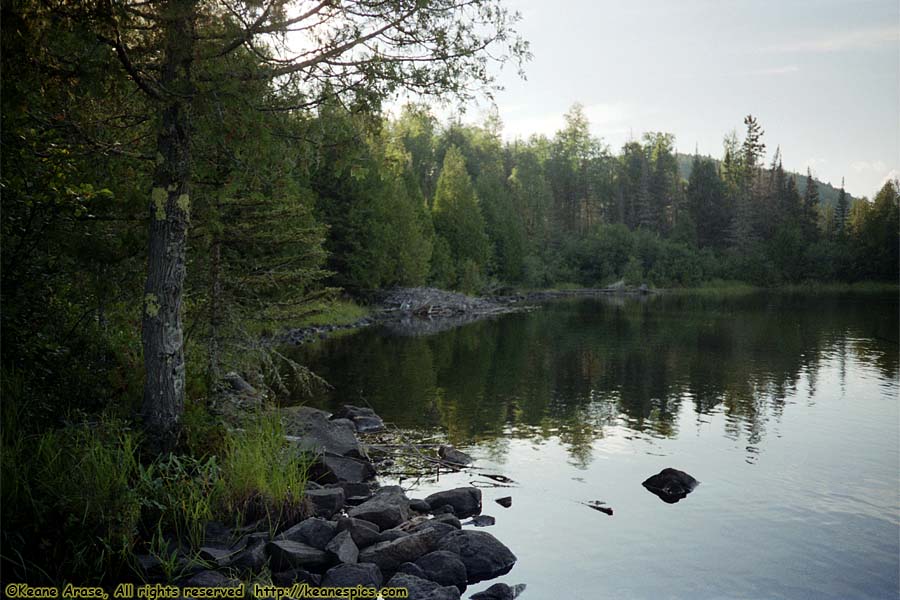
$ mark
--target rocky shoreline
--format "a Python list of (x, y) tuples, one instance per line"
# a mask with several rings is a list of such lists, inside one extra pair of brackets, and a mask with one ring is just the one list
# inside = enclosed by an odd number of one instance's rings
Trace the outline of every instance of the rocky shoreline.
[[(359, 438), (384, 430), (383, 422), (370, 408), (346, 406), (335, 414), (307, 407), (281, 409), (288, 440), (297, 450), (316, 454), (304, 495), (308, 516), (296, 522), (281, 522), (272, 532), (267, 518), (236, 529), (216, 521), (207, 524), (204, 545), (195, 556), (179, 551), (178, 568), (186, 577), (178, 584), (183, 587), (237, 587), (248, 581), (259, 581), (261, 574), (270, 573), (271, 584), (284, 589), (301, 583), (313, 588), (362, 588), (405, 587), (411, 600), (458, 600), (469, 585), (507, 574), (518, 560), (512, 551), (490, 533), (469, 528), (493, 524), (492, 517), (482, 517), (482, 493), (477, 487), (464, 487), (437, 492), (421, 499), (409, 498), (401, 486), (379, 486), (369, 446)], [(165, 565), (157, 556), (136, 556), (144, 580), (149, 583), (165, 581)], [(517, 596), (526, 586), (500, 583), (470, 597), (479, 600), (508, 600)], [(458, 467), (470, 457), (446, 447), (434, 459)], [(290, 598), (322, 597), (293, 594)]]
[(374, 325), (384, 325), (395, 335), (424, 335), (436, 333), (483, 319), (509, 313), (536, 310), (541, 303), (564, 298), (618, 295), (645, 295), (657, 292), (644, 285), (637, 287), (628, 287), (620, 282), (609, 287), (565, 290), (550, 290), (486, 297), (475, 297), (433, 288), (402, 288), (383, 292), (376, 298), (371, 315), (348, 324), (339, 325), (331, 324), (310, 326), (286, 331), (277, 338), (278, 343), (297, 345), (315, 342), (329, 337), (335, 332), (362, 328)]

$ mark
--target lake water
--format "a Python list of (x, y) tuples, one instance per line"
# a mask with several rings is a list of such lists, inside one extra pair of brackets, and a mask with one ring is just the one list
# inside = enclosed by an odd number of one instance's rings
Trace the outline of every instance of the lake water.
[[(490, 530), (519, 556), (514, 570), (496, 581), (528, 584), (523, 599), (678, 598), (897, 598), (900, 567), (900, 410), (898, 400), (898, 297), (761, 294), (726, 299), (670, 296), (557, 301), (528, 314), (512, 314), (433, 335), (411, 337), (376, 328), (301, 349), (301, 358), (336, 387), (332, 393), (304, 401), (321, 407), (365, 403), (416, 439), (447, 441), (473, 455), (482, 470), (422, 479), (409, 494), (415, 497), (459, 485), (492, 483), (480, 473), (500, 473), (516, 481), (512, 488), (484, 487), (484, 512), (498, 519)], [(678, 504), (666, 504), (643, 488), (640, 482), (667, 466), (685, 470), (702, 483)], [(615, 511), (610, 517), (580, 503), (600, 500)], [(493, 499), (510, 495), (512, 508), (499, 507)], [(470, 587), (467, 596), (493, 581)], [(396, 483), (399, 472), (385, 478)]]

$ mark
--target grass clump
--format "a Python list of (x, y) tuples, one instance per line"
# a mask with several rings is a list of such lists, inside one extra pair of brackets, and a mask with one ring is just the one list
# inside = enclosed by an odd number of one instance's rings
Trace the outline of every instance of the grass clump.
[(227, 440), (222, 472), (225, 483), (225, 508), (230, 514), (239, 515), (245, 522), (267, 517), (271, 530), (277, 528), (280, 524), (297, 520), (308, 515), (309, 510), (304, 498), (304, 490), (313, 457), (294, 448), (285, 438), (284, 426), (276, 413), (259, 417), (240, 432), (232, 433)]

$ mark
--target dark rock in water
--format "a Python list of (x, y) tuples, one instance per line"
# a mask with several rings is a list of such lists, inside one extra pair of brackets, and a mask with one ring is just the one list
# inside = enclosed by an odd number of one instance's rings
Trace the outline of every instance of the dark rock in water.
[(387, 587), (404, 588), (408, 589), (408, 600), (460, 600), (460, 591), (454, 586), (441, 586), (440, 584), (418, 577), (404, 573), (397, 573), (388, 582)]
[(383, 530), (397, 526), (410, 518), (409, 500), (400, 486), (386, 486), (377, 490), (371, 499), (360, 505), (350, 509), (349, 516), (373, 522)]
[(502, 575), (510, 571), (517, 560), (516, 556), (503, 544), (489, 533), (485, 532), (469, 530), (461, 530), (450, 533), (438, 542), (437, 549), (450, 551), (459, 555), (461, 560), (466, 567), (468, 583), (475, 583)]
[(699, 482), (685, 472), (670, 468), (666, 468), (659, 473), (645, 480), (642, 484), (647, 490), (655, 494), (666, 503), (675, 503), (684, 498), (699, 485)]
[(600, 512), (602, 512), (610, 516), (611, 516), (615, 513), (612, 508), (604, 506), (605, 502), (599, 501), (591, 501), (587, 502), (583, 502), (582, 504)]
[(411, 499), (410, 502), (410, 508), (415, 511), (421, 513), (428, 513), (431, 509), (429, 504), (425, 500), (421, 499)]
[(357, 564), (342, 564), (328, 570), (325, 574), (322, 580), (321, 586), (325, 588), (344, 587), (349, 588), (353, 588), (358, 585), (364, 588), (369, 588), (380, 589), (383, 582), (383, 577), (381, 572), (377, 566), (371, 563), (359, 563)]
[(429, 496), (425, 499), (432, 508), (434, 510), (446, 505), (452, 506), (456, 516), (463, 518), (479, 514), (482, 508), (482, 494), (480, 488), (470, 487), (462, 487), (454, 489), (435, 493)]
[(362, 433), (368, 433), (381, 431), (385, 429), (383, 421), (371, 408), (365, 407), (358, 407), (350, 405), (343, 405), (332, 417), (332, 419), (347, 419), (352, 422), (357, 432)]
[(426, 578), (442, 585), (451, 585), (457, 587), (460, 592), (465, 592), (467, 585), (467, 574), (465, 566), (458, 555), (452, 552), (439, 550), (425, 555), (414, 562), (426, 574)]
[(497, 583), (492, 585), (485, 590), (469, 597), (473, 600), (513, 600), (526, 589), (526, 584), (518, 584), (511, 586), (504, 583)]
[(352, 538), (351, 534), (347, 530), (337, 534), (326, 546), (325, 550), (330, 553), (341, 563), (356, 563), (358, 559), (359, 550)]
[(304, 543), (320, 550), (324, 550), (330, 541), (334, 538), (337, 533), (337, 524), (318, 517), (313, 517), (304, 520), (278, 535), (275, 540), (285, 540)]
[(314, 507), (317, 516), (328, 519), (341, 510), (345, 503), (345, 497), (343, 489), (339, 488), (326, 488), (318, 490), (307, 490), (303, 495), (310, 500)]
[(288, 440), (295, 443), (302, 449), (315, 453), (329, 452), (341, 456), (351, 456), (364, 459), (364, 454), (356, 437), (356, 432), (352, 423), (345, 420), (329, 420), (328, 413), (309, 407), (299, 406), (285, 408), (280, 412), (284, 421)]
[(318, 574), (312, 573), (303, 569), (291, 569), (293, 570), (275, 572), (271, 574), (272, 583), (277, 586), (282, 587), (289, 587), (296, 583), (306, 583), (312, 586), (319, 586), (322, 577)]
[(328, 483), (337, 483), (341, 482), (360, 483), (374, 480), (376, 473), (371, 463), (367, 460), (341, 456), (330, 452), (324, 452), (310, 468), (310, 477), (316, 481)]
[(394, 571), (405, 562), (414, 562), (420, 557), (434, 550), (437, 539), (436, 533), (432, 529), (407, 535), (392, 541), (381, 542), (362, 550), (359, 555), (358, 562), (370, 562), (376, 564), (384, 572)]
[(319, 570), (330, 565), (332, 561), (328, 553), (303, 543), (284, 540), (277, 540), (266, 544), (266, 550), (270, 558), (273, 570), (282, 571), (300, 568), (300, 569)]
[(441, 446), (438, 451), (439, 457), (445, 462), (457, 465), (463, 466), (471, 464), (473, 462), (473, 458), (467, 454), (454, 448), (453, 446)]
[(183, 582), (183, 587), (202, 587), (207, 588), (236, 587), (240, 585), (240, 581), (236, 579), (230, 578), (216, 571), (206, 570), (198, 573)]
[(494, 517), (487, 515), (479, 515), (474, 517), (461, 525), (473, 525), (477, 527), (483, 527), (490, 526), (494, 525), (496, 521)]
[(453, 506), (449, 504), (445, 504), (432, 509), (431, 512), (434, 516), (445, 515), (455, 516), (455, 510)]
[(379, 541), (380, 530), (377, 525), (368, 521), (347, 517), (341, 517), (337, 522), (338, 531), (349, 531), (354, 542), (358, 548), (363, 548)]
[(461, 525), (460, 521), (454, 514), (450, 513), (436, 515), (431, 519), (430, 523), (445, 523), (452, 526), (456, 529), (461, 529)]
[(512, 504), (512, 500), (511, 496), (506, 496), (508, 497), (504, 497), (496, 499), (495, 502), (505, 508), (509, 508)]
[(403, 573), (424, 579), (427, 579), (425, 572), (418, 566), (415, 563), (407, 562), (400, 565), (397, 569), (396, 573)]

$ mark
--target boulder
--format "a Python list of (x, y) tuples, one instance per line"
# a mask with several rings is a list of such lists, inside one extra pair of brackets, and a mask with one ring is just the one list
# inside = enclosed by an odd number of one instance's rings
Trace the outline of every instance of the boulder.
[(374, 480), (376, 473), (374, 468), (368, 460), (342, 456), (329, 452), (324, 452), (310, 468), (310, 477), (317, 481), (327, 483), (337, 483), (342, 482), (361, 483)]
[(438, 451), (439, 456), (444, 462), (462, 466), (468, 465), (474, 462), (472, 457), (467, 454), (456, 449), (452, 446), (441, 446)]
[(429, 529), (435, 531), (435, 539), (440, 539), (451, 532), (457, 529), (450, 524), (433, 519), (421, 524), (414, 529), (413, 532), (417, 532), (427, 530)]
[(380, 542), (361, 551), (358, 558), (359, 562), (370, 562), (376, 564), (384, 572), (394, 571), (405, 562), (414, 562), (422, 556), (434, 550), (438, 540), (434, 531), (426, 530), (404, 536), (392, 541)]
[(431, 508), (429, 504), (425, 500), (421, 499), (411, 499), (410, 502), (410, 508), (415, 511), (421, 513), (426, 513), (430, 512)]
[(467, 585), (467, 571), (459, 556), (452, 552), (439, 550), (427, 554), (415, 561), (416, 566), (420, 567), (428, 579), (442, 585), (451, 585), (457, 587), (460, 592), (465, 592)]
[(345, 497), (343, 489), (339, 488), (324, 488), (304, 491), (304, 496), (310, 500), (317, 516), (327, 519), (329, 519), (335, 514), (341, 511), (345, 503)]
[(389, 529), (402, 523), (410, 518), (409, 500), (400, 486), (386, 486), (377, 490), (372, 498), (358, 506), (352, 508), (349, 512), (349, 516), (373, 522), (381, 529)]
[(348, 531), (358, 548), (363, 548), (379, 541), (380, 530), (376, 524), (367, 521), (350, 517), (340, 517), (337, 522), (337, 527), (338, 531)]
[(671, 468), (666, 468), (659, 473), (650, 477), (642, 483), (645, 488), (667, 503), (673, 504), (684, 498), (699, 485), (699, 482), (687, 473)]
[(320, 550), (324, 550), (328, 544), (337, 533), (337, 524), (319, 517), (312, 517), (305, 520), (276, 536), (275, 540), (285, 540), (303, 543)]
[(425, 572), (418, 566), (414, 563), (410, 562), (407, 562), (400, 565), (397, 569), (396, 573), (404, 573), (418, 577), (423, 579), (427, 579)]
[(383, 582), (383, 578), (380, 570), (375, 564), (369, 563), (359, 563), (355, 564), (342, 564), (329, 569), (325, 574), (322, 580), (322, 587), (328, 588), (339, 587), (353, 588), (359, 585), (365, 588), (371, 588), (380, 589)]
[(369, 433), (381, 431), (385, 429), (383, 420), (375, 413), (373, 409), (366, 407), (358, 407), (350, 405), (343, 405), (332, 417), (332, 419), (347, 419), (352, 422), (357, 432), (362, 433)]
[(444, 523), (448, 524), (457, 529), (461, 529), (461, 524), (459, 519), (451, 513), (447, 513), (434, 516), (431, 522), (434, 523)]
[(341, 563), (356, 563), (359, 555), (359, 550), (348, 531), (342, 531), (335, 536), (328, 544), (324, 550), (334, 556), (337, 561)]
[(511, 586), (504, 583), (497, 583), (492, 585), (485, 590), (469, 597), (473, 600), (513, 600), (526, 589), (526, 584), (518, 584)]
[(392, 528), (384, 531), (380, 533), (378, 538), (378, 542), (383, 542), (392, 541), (408, 536), (409, 532), (396, 528)]
[(465, 525), (473, 525), (477, 527), (485, 527), (494, 525), (496, 521), (495, 518), (489, 515), (479, 515), (462, 524)]
[(294, 569), (300, 569), (316, 571), (328, 566), (332, 563), (332, 559), (326, 552), (303, 543), (284, 540), (276, 540), (266, 545), (266, 550), (270, 558), (272, 569), (276, 571), (282, 571)]
[(515, 555), (503, 544), (489, 533), (480, 531), (466, 530), (458, 530), (448, 534), (438, 541), (437, 549), (456, 553), (466, 567), (468, 584), (475, 583), (502, 575), (510, 571), (517, 560)]
[(197, 573), (183, 582), (183, 587), (192, 587), (215, 588), (227, 587), (232, 588), (240, 585), (240, 581), (236, 579), (230, 578), (216, 571), (209, 570), (205, 570)]
[(438, 492), (429, 496), (425, 500), (433, 510), (448, 505), (452, 507), (454, 514), (458, 517), (463, 518), (479, 514), (482, 508), (482, 494), (480, 489), (469, 486)]
[(327, 412), (304, 406), (282, 408), (282, 415), (288, 440), (296, 444), (301, 449), (318, 454), (328, 452), (341, 456), (349, 456), (364, 458), (364, 454), (356, 437), (356, 431), (351, 423), (345, 420), (329, 420)]
[(388, 582), (387, 587), (404, 588), (408, 591), (408, 600), (460, 600), (460, 592), (455, 586), (442, 586), (437, 583), (405, 573), (396, 573)]

